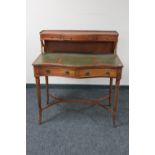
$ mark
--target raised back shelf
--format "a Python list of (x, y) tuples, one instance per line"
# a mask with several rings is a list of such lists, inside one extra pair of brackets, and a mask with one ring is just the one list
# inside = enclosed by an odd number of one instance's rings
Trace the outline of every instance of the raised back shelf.
[(43, 51), (43, 52), (48, 53), (85, 53), (105, 54), (114, 54), (116, 51), (116, 47), (118, 39), (118, 33), (115, 31), (91, 31), (65, 30), (44, 30), (40, 32), (40, 38)]

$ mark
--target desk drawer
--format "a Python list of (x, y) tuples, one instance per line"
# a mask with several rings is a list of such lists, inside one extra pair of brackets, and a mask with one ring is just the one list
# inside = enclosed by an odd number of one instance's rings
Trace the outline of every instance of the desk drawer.
[(39, 69), (39, 74), (45, 76), (45, 75), (50, 76), (50, 75), (55, 76), (61, 76), (74, 77), (75, 75), (75, 71), (71, 69), (66, 69), (56, 68), (52, 68), (48, 67), (50, 68), (46, 67), (48, 68), (43, 68)]
[(116, 77), (117, 75), (117, 71), (112, 69), (83, 69), (79, 71), (79, 76), (82, 77)]

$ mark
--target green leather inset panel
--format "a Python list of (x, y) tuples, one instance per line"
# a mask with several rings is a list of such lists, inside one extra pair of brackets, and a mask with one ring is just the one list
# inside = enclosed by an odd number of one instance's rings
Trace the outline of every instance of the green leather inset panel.
[(109, 54), (107, 55), (96, 55), (97, 62), (100, 64), (107, 64), (117, 66), (123, 66), (118, 56), (117, 55)]
[(43, 54), (39, 56), (36, 62), (37, 64), (41, 64), (52, 63), (57, 63), (57, 62), (60, 57), (60, 55), (56, 54), (51, 54), (53, 55), (49, 54)]
[(92, 65), (93, 63), (93, 55), (87, 55), (83, 54), (85, 55), (81, 54), (71, 54), (67, 55), (69, 54), (64, 54), (62, 58), (62, 64), (68, 65), (66, 64), (75, 65)]
[(68, 53), (44, 53), (39, 56), (33, 64), (34, 65), (56, 65), (76, 66), (84, 66), (107, 65), (115, 67), (121, 67), (123, 66), (118, 56), (117, 55), (109, 54), (86, 54)]

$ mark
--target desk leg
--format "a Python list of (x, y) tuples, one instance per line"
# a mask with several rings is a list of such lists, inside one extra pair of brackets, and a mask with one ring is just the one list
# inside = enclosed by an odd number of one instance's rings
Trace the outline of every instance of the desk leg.
[(46, 86), (46, 103), (48, 106), (49, 102), (49, 93), (48, 80), (48, 76), (45, 76)]
[(41, 124), (42, 120), (42, 113), (41, 100), (41, 96), (40, 83), (40, 78), (39, 77), (35, 77), (36, 83), (36, 92), (38, 104), (39, 116), (38, 120), (39, 126)]
[(113, 123), (113, 127), (116, 127), (116, 116), (118, 105), (118, 101), (119, 89), (120, 79), (116, 79), (115, 90), (114, 103), (113, 111), (112, 115)]
[(113, 78), (110, 78), (110, 82), (109, 91), (109, 106), (111, 106), (112, 94), (112, 88)]

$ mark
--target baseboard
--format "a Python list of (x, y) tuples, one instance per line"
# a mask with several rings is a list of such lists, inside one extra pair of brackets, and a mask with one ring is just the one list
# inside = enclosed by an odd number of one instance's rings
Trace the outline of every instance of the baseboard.
[[(90, 85), (76, 84), (49, 84), (49, 88), (66, 88), (64, 89), (68, 88), (71, 89), (72, 87), (72, 89), (76, 88), (80, 88), (84, 89), (93, 88), (91, 87), (96, 88), (109, 88), (109, 85)], [(35, 84), (27, 83), (26, 86), (26, 88), (35, 88), (36, 85)], [(120, 88), (123, 89), (129, 89), (129, 85), (121, 85)], [(41, 84), (41, 88), (45, 88), (46, 85), (45, 84)], [(114, 88), (114, 85), (113, 86)]]

